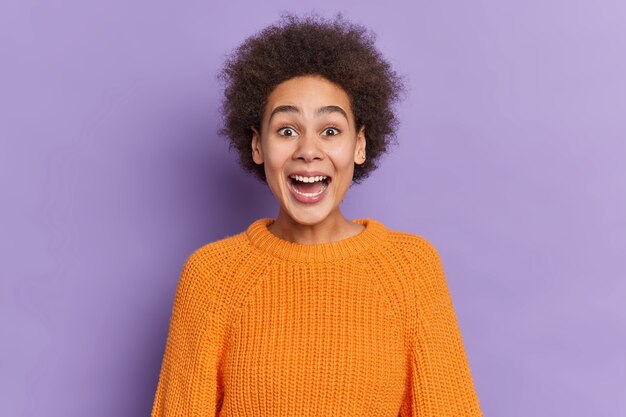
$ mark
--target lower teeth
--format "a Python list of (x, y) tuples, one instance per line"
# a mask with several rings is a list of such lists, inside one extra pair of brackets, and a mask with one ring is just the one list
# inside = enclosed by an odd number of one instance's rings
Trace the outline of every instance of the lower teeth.
[(323, 193), (326, 188), (327, 188), (327, 184), (322, 184), (321, 190), (315, 193), (304, 193), (299, 191), (294, 187), (292, 187), (294, 191), (300, 195), (307, 197), (314, 197)]

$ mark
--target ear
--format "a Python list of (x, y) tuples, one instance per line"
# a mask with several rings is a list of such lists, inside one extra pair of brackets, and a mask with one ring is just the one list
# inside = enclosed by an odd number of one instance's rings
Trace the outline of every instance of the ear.
[(253, 161), (257, 164), (263, 164), (264, 161), (260, 141), (260, 136), (258, 132), (255, 127), (251, 126), (251, 129), (253, 132), (251, 143)]
[(355, 151), (354, 156), (354, 162), (359, 165), (363, 164), (367, 158), (365, 153), (366, 147), (365, 126), (363, 125), (357, 135)]

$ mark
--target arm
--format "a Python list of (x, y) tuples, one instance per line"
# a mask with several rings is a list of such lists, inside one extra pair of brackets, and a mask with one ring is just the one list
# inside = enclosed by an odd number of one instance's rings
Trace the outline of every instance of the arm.
[(192, 255), (187, 260), (181, 273), (176, 292), (162, 365), (152, 411), (152, 417), (202, 417), (218, 415), (222, 394), (218, 379), (218, 366), (221, 347), (220, 342), (223, 327), (219, 319), (217, 304), (211, 295), (211, 288), (207, 288), (206, 267)]
[(413, 304), (409, 309), (408, 319), (409, 323), (408, 339), (409, 373), (407, 393), (401, 411), (401, 417), (477, 417), (482, 416), (478, 399), (473, 382), (459, 327), (448, 288), (439, 254), (432, 244), (422, 238), (420, 245), (420, 255), (416, 257), (419, 265), (415, 268), (418, 272)]

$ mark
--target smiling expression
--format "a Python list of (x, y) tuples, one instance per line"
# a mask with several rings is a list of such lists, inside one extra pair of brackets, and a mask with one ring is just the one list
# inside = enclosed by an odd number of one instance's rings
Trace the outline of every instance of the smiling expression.
[(294, 221), (303, 225), (316, 225), (327, 219), (335, 221), (340, 217), (339, 206), (351, 184), (354, 171), (354, 164), (364, 163), (365, 141), (365, 126), (356, 132), (354, 116), (350, 104), (350, 98), (341, 87), (318, 75), (306, 75), (292, 78), (279, 84), (268, 96), (261, 123), (261, 133), (253, 128), (252, 147), (253, 161), (258, 164), (263, 164), (268, 185), (280, 205), (279, 217), (286, 214)]

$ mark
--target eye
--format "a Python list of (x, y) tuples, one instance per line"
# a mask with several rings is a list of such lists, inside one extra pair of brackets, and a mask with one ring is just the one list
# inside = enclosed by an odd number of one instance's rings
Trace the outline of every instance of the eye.
[[(329, 127), (324, 130), (324, 132), (326, 132), (325, 136), (335, 136), (339, 134), (340, 132), (337, 128), (333, 127)], [(329, 135), (328, 132), (331, 132)]]
[[(284, 136), (293, 136), (296, 134), (295, 130), (289, 127), (284, 127), (278, 130), (278, 134)], [(284, 133), (281, 133), (282, 132)]]

